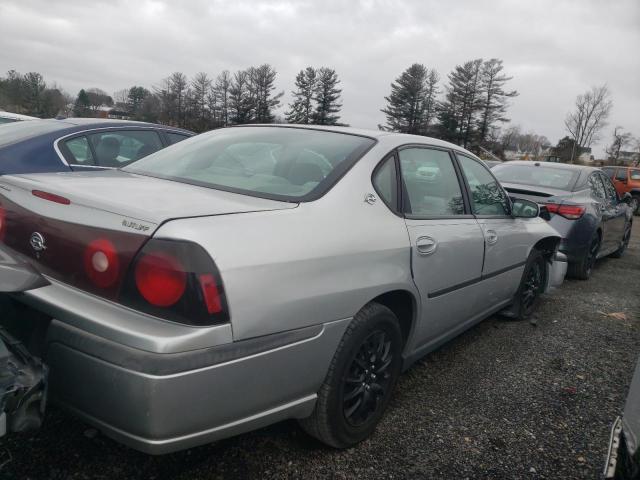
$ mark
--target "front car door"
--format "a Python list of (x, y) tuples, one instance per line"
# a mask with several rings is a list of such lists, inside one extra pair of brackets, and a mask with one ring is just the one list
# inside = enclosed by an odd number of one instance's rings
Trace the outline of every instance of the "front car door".
[(605, 234), (607, 237), (608, 251), (616, 250), (619, 246), (622, 240), (626, 223), (626, 204), (621, 202), (614, 186), (610, 179), (602, 173), (597, 173), (603, 182), (605, 193), (605, 197), (603, 217), (603, 221), (606, 221), (606, 227)]
[(483, 307), (488, 309), (501, 302), (511, 299), (518, 288), (531, 246), (531, 234), (526, 225), (532, 223), (532, 219), (516, 218), (511, 217), (510, 200), (498, 182), (485, 165), (480, 161), (465, 155), (456, 153), (470, 193), (471, 210), (483, 232), (485, 245), (484, 262), (482, 273), (484, 291), (483, 298)]
[(411, 243), (411, 258), (414, 280), (421, 296), (422, 316), (416, 330), (418, 345), (425, 348), (444, 341), (462, 329), (477, 310), (478, 286), (481, 277), (484, 246), (484, 237), (480, 227), (469, 211), (459, 173), (452, 154), (447, 150), (418, 146), (408, 146), (397, 151), (401, 182), (400, 191), (401, 203)]

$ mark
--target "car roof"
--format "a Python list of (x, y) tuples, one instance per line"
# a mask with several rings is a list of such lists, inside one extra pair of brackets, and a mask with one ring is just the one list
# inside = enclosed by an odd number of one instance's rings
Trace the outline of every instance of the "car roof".
[(20, 114), (9, 112), (2, 110), (0, 110), (0, 116), (1, 118), (5, 118), (23, 121), (30, 120), (37, 120), (38, 118), (36, 117)]
[(559, 169), (572, 170), (584, 172), (597, 171), (601, 169), (598, 167), (594, 167), (582, 165), (569, 164), (552, 162), (536, 161), (526, 161), (514, 160), (502, 163), (501, 165), (511, 165), (534, 166), (543, 166), (546, 168), (555, 168)]
[(307, 129), (363, 136), (378, 140), (389, 140), (397, 145), (410, 144), (421, 144), (445, 148), (459, 151), (477, 158), (474, 154), (468, 151), (462, 147), (440, 139), (425, 136), (371, 129), (367, 129), (344, 126), (339, 126), (304, 124), (245, 124), (231, 126), (226, 128), (264, 127), (282, 128)]
[(81, 126), (89, 128), (97, 128), (113, 126), (129, 126), (154, 127), (163, 129), (180, 131), (191, 134), (194, 133), (187, 130), (180, 128), (167, 125), (156, 124), (147, 122), (129, 120), (113, 119), (90, 118), (70, 117), (71, 118), (55, 119), (52, 120), (67, 124), (70, 126)]

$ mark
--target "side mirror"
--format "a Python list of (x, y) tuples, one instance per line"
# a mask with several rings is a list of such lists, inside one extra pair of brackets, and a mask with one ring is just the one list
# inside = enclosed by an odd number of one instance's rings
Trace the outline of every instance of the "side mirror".
[(621, 200), (622, 202), (628, 204), (626, 205), (630, 205), (633, 198), (630, 192), (625, 192), (622, 197)]
[(514, 198), (512, 204), (512, 216), (516, 218), (535, 218), (541, 215), (541, 211), (540, 206), (535, 202), (519, 198)]

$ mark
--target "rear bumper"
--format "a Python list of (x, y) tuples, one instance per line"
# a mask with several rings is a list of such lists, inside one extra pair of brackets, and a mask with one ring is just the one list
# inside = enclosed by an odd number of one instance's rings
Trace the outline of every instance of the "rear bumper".
[(52, 400), (74, 412), (116, 440), (146, 453), (161, 454), (195, 446), (255, 429), (288, 418), (302, 418), (311, 414), (315, 404), (317, 392), (326, 374), (331, 359), (348, 323), (347, 319), (322, 325), (180, 354), (160, 354), (143, 351), (112, 342), (54, 320), (49, 328), (46, 357), (50, 370), (50, 392)]
[(568, 258), (564, 253), (560, 252), (556, 252), (552, 261), (549, 268), (548, 280), (546, 292), (552, 290), (558, 287), (563, 283), (568, 267)]

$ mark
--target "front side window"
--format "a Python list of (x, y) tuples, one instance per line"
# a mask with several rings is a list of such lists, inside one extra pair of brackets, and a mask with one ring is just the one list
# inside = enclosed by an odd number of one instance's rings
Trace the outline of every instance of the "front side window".
[(640, 181), (640, 169), (631, 169), (629, 175), (630, 180), (635, 181)]
[(600, 176), (595, 173), (589, 176), (588, 182), (590, 189), (592, 197), (601, 200), (606, 197), (604, 186), (600, 178)]
[(64, 142), (66, 148), (71, 156), (71, 163), (78, 165), (95, 165), (94, 159), (87, 138), (83, 136), (71, 139)]
[(615, 178), (616, 180), (621, 181), (623, 182), (627, 180), (627, 169), (623, 168), (619, 168), (617, 172)]
[(235, 127), (210, 132), (193, 137), (187, 142), (181, 142), (150, 157), (139, 161), (124, 170), (136, 173), (240, 193), (286, 200), (307, 200), (321, 196), (376, 142), (372, 138), (334, 132), (300, 128), (276, 127)]
[(464, 214), (464, 204), (460, 184), (449, 153), (445, 151), (426, 148), (406, 148), (399, 151), (400, 170), (403, 183), (403, 209), (405, 213), (423, 217), (442, 216), (452, 216)]
[(0, 117), (0, 124), (8, 123), (12, 123), (17, 121), (17, 120), (12, 118)]
[(375, 170), (372, 181), (376, 191), (387, 205), (394, 211), (397, 209), (397, 182), (395, 161), (395, 157), (391, 156), (382, 162), (382, 164)]
[(467, 180), (470, 189), (472, 212), (476, 215), (493, 215), (504, 216), (509, 215), (510, 211), (509, 200), (497, 181), (483, 164), (468, 157), (462, 155), (458, 155), (461, 167)]
[(88, 136), (95, 153), (98, 166), (118, 168), (123, 167), (163, 148), (159, 135), (154, 131), (141, 130), (121, 131), (120, 130), (114, 131), (110, 130), (90, 135)]

